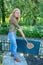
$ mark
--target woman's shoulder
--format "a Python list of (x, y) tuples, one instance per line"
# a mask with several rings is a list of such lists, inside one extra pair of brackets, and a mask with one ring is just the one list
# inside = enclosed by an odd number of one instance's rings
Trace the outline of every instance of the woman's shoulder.
[(15, 17), (11, 16), (9, 20), (10, 23), (15, 23), (15, 25), (17, 21)]

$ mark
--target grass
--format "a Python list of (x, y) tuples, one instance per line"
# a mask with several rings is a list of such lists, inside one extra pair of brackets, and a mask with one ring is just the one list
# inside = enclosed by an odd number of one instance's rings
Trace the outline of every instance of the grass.
[(0, 65), (2, 65), (2, 62), (1, 64), (2, 60), (2, 55), (0, 55)]
[(2, 65), (1, 63), (0, 65)]

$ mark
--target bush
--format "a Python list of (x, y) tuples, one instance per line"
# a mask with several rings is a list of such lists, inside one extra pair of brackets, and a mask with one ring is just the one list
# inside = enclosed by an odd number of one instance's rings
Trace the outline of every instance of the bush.
[(42, 25), (43, 27), (43, 18), (37, 17), (37, 20), (36, 25)]
[(9, 24), (3, 23), (1, 23), (0, 26), (0, 34), (7, 34), (9, 30)]
[[(42, 38), (43, 40), (43, 25), (42, 27), (38, 26), (30, 26), (29, 28), (29, 25), (26, 29), (23, 25), (23, 28), (22, 29), (26, 37), (33, 38)], [(21, 36), (19, 32), (17, 31), (18, 32), (17, 35), (17, 36)]]
[[(26, 37), (33, 38), (42, 38), (43, 40), (43, 26), (21, 26), (22, 29)], [(4, 34), (8, 34), (9, 28), (9, 24), (0, 24), (0, 35)], [(17, 31), (17, 36), (20, 36), (21, 38), (21, 34)]]

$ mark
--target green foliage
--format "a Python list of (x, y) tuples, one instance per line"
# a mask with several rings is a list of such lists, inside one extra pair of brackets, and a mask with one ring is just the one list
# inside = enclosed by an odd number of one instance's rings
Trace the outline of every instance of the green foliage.
[[(43, 25), (42, 27), (40, 26), (29, 26), (31, 27), (27, 26), (28, 27), (24, 26), (23, 27), (22, 29), (26, 37), (33, 38), (42, 38), (43, 40)], [(21, 35), (17, 30), (17, 36), (21, 36)]]
[(9, 30), (9, 24), (3, 23), (1, 23), (0, 26), (0, 34), (7, 34)]
[[(33, 38), (42, 38), (43, 40), (43, 26), (21, 26), (22, 29), (26, 37)], [(8, 34), (9, 30), (9, 23), (1, 23), (0, 26), (0, 35), (3, 34), (1, 35), (5, 34), (3, 35)], [(17, 32), (17, 36), (21, 36), (20, 32), (18, 30)]]
[[(34, 18), (35, 20), (35, 15), (36, 17), (36, 18), (40, 16), (38, 15), (42, 16), (40, 15), (41, 13), (39, 12), (43, 12), (41, 10), (41, 8), (43, 4), (41, 5), (40, 6), (41, 2), (40, 0), (37, 0), (37, 2), (36, 4), (36, 0), (4, 0), (5, 9), (5, 13), (6, 17), (9, 17), (10, 13), (11, 14), (15, 7), (16, 9), (18, 7), (21, 11), (21, 22), (24, 22), (22, 23), (27, 22), (24, 24), (28, 25), (32, 25), (33, 23)], [(42, 0), (42, 2), (43, 2), (43, 1)], [(23, 20), (22, 21), (22, 19), (23, 19)]]
[[(28, 23), (27, 25), (27, 21), (23, 21), (23, 19), (22, 17), (21, 19), (22, 21), (19, 22), (19, 25), (24, 26), (24, 25), (28, 26), (33, 24), (33, 21), (29, 21), (28, 19)], [(38, 25), (43, 26), (43, 18), (37, 17), (36, 24), (36, 25), (40, 26)]]
[(0, 65), (2, 65), (2, 53), (0, 51)]
[(36, 25), (42, 25), (43, 27), (43, 18), (37, 17), (37, 20)]

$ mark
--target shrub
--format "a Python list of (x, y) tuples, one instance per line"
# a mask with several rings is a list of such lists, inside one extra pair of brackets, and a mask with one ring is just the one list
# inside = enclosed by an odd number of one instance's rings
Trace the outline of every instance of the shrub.
[[(43, 26), (21, 26), (22, 29), (26, 37), (33, 38), (42, 38), (43, 40)], [(9, 28), (9, 24), (0, 24), (0, 35), (5, 34), (3, 35), (8, 34)], [(20, 36), (21, 38), (21, 34), (17, 31), (17, 36)]]

